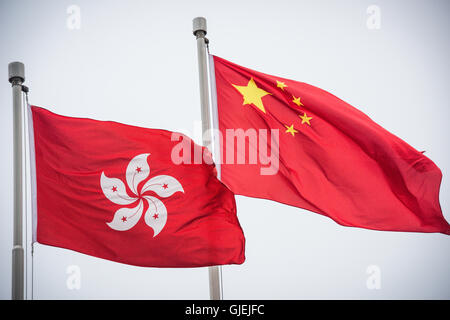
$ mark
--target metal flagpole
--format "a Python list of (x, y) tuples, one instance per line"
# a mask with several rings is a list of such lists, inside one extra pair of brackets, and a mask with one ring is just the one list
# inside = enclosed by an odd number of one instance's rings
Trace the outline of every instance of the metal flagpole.
[(23, 177), (22, 168), (23, 158), (22, 154), (23, 142), (23, 117), (22, 94), (22, 85), (25, 80), (24, 64), (20, 62), (13, 62), (8, 65), (8, 77), (9, 81), (12, 85), (13, 101), (13, 145), (14, 153), (13, 157), (14, 175), (14, 217), (13, 238), (12, 261), (12, 300), (24, 300), (24, 259), (23, 236)]
[[(211, 122), (209, 96), (208, 73), (208, 69), (207, 65), (208, 55), (207, 49), (208, 39), (205, 38), (207, 31), (206, 19), (203, 17), (198, 17), (193, 20), (193, 34), (196, 36), (199, 72), (200, 88), (201, 108), (203, 143), (204, 146), (211, 146), (212, 137), (211, 130)], [(209, 275), (210, 297), (211, 300), (221, 300), (223, 294), (222, 289), (221, 266), (213, 266), (209, 268)]]

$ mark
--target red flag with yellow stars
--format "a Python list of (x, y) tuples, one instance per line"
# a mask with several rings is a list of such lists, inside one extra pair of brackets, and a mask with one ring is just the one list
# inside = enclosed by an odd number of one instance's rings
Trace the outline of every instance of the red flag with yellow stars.
[(261, 73), (242, 67), (218, 57), (212, 55), (210, 60), (213, 94), (213, 119), (220, 130), (221, 170), (221, 179), (235, 194), (268, 199), (309, 210), (329, 217), (341, 225), (388, 231), (434, 232), (450, 234), (450, 226), (443, 216), (439, 202), (439, 191), (442, 175), (440, 169), (427, 157), (371, 120), (368, 116), (328, 92), (307, 84)]

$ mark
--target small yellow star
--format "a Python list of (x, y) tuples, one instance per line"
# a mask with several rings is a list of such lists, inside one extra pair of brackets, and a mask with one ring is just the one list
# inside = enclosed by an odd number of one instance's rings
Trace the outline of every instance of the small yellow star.
[(244, 105), (248, 104), (252, 104), (265, 113), (265, 109), (261, 98), (267, 95), (271, 94), (260, 88), (258, 88), (252, 77), (248, 82), (247, 86), (240, 86), (233, 84), (232, 84), (234, 88), (236, 88), (242, 95), (244, 99), (243, 104)]
[(284, 132), (287, 133), (291, 133), (292, 136), (295, 136), (295, 133), (299, 133), (298, 132), (295, 128), (294, 130), (294, 126), (293, 124), (289, 126), (287, 125), (284, 126), (288, 129)]
[(294, 95), (293, 98), (292, 102), (293, 102), (299, 106), (299, 107), (301, 106), (305, 106), (301, 103), (300, 98), (301, 97), (296, 98)]
[(312, 118), (313, 117), (308, 117), (306, 114), (305, 112), (303, 116), (299, 115), (299, 116), (302, 120), (302, 124), (307, 123), (308, 125), (312, 125), (310, 123), (310, 121)]
[(280, 81), (276, 80), (277, 84), (277, 88), (278, 87), (282, 90), (284, 91), (284, 88), (287, 87), (288, 87), (285, 83)]

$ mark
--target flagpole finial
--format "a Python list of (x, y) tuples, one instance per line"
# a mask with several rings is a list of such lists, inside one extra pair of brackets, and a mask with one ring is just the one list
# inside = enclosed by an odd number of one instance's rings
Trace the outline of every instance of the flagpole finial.
[[(198, 37), (198, 33), (201, 32), (204, 37), (207, 33), (207, 25), (206, 18), (202, 17), (197, 17), (193, 19), (193, 34)], [(200, 37), (200, 34), (199, 35)]]
[(8, 79), (10, 83), (17, 82), (23, 83), (25, 80), (25, 68), (23, 63), (21, 62), (12, 62), (8, 64)]

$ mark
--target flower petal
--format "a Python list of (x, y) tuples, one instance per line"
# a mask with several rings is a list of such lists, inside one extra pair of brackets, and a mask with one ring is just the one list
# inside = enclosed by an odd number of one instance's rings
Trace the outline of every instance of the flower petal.
[(106, 224), (111, 228), (118, 231), (125, 231), (131, 229), (139, 220), (142, 215), (144, 206), (143, 200), (140, 200), (138, 204), (135, 208), (122, 208), (116, 211), (113, 220)]
[(141, 154), (133, 158), (128, 165), (126, 172), (126, 179), (129, 187), (134, 194), (138, 195), (137, 188), (139, 183), (147, 178), (150, 172), (150, 168), (147, 161), (147, 157), (151, 154), (146, 152), (145, 154)]
[(184, 191), (180, 183), (174, 178), (170, 176), (166, 175), (159, 175), (150, 179), (146, 182), (142, 188), (141, 192), (142, 194), (147, 191), (151, 191), (155, 192), (159, 196), (165, 198), (170, 196), (174, 194), (175, 192), (180, 191), (184, 193)]
[(147, 201), (149, 205), (144, 217), (145, 223), (155, 231), (153, 237), (159, 234), (164, 227), (166, 223), (167, 219), (167, 211), (165, 205), (157, 198), (150, 196), (143, 196)]
[(105, 196), (112, 202), (116, 204), (123, 205), (127, 205), (132, 203), (138, 199), (134, 198), (128, 196), (125, 185), (120, 179), (114, 178), (109, 178), (102, 172), (100, 181), (101, 187)]

